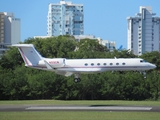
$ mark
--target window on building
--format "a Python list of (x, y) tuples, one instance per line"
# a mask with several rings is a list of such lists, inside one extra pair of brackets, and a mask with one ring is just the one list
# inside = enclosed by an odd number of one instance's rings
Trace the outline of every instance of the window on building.
[(113, 63), (110, 63), (110, 65), (113, 65)]
[(94, 66), (94, 63), (91, 63), (91, 66)]
[(116, 63), (116, 65), (119, 65), (119, 63)]

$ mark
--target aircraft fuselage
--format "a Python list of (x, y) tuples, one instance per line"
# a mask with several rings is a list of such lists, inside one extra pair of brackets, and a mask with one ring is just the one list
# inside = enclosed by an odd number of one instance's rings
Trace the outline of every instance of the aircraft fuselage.
[[(144, 60), (139, 58), (121, 59), (67, 59), (59, 58), (64, 60), (61, 60), (64, 62), (60, 63), (59, 59), (55, 59), (57, 58), (53, 59), (45, 59), (51, 66), (55, 72), (55, 70), (62, 71), (76, 72), (85, 73), (89, 73), (109, 71), (130, 71), (128, 70), (137, 71), (143, 71), (151, 69), (155, 67), (156, 66), (152, 64), (144, 61)], [(47, 68), (45, 63), (42, 59), (37, 66), (38, 67), (43, 69)], [(58, 63), (59, 65), (59, 66), (57, 65)]]

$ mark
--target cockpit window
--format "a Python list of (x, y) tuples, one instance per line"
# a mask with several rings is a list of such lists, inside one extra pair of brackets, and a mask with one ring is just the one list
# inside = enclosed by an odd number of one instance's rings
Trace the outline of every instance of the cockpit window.
[(144, 60), (140, 60), (141, 63), (147, 62)]

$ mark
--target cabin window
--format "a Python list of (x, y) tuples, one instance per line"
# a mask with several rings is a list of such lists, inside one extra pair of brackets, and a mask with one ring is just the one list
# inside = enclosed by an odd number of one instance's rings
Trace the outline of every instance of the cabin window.
[(125, 65), (127, 63), (122, 63), (122, 65)]
[(85, 62), (85, 66), (88, 66), (87, 62), (86, 64)]
[(140, 60), (141, 64), (143, 62), (147, 62), (144, 60)]
[(98, 67), (100, 64), (101, 63), (97, 63)]
[(108, 65), (105, 63), (103, 63), (103, 65)]
[(113, 63), (110, 63), (110, 65), (113, 65)]
[(119, 65), (119, 63), (116, 63), (116, 65)]
[(91, 63), (92, 66), (94, 66), (94, 63)]

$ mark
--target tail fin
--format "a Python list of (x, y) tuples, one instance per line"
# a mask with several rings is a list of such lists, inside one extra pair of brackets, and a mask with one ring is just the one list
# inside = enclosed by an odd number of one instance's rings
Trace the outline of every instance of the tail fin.
[(38, 53), (34, 47), (34, 45), (32, 44), (15, 44), (11, 46), (19, 47), (18, 48), (18, 49), (25, 63), (25, 66), (36, 66), (41, 59), (42, 61), (42, 56)]

